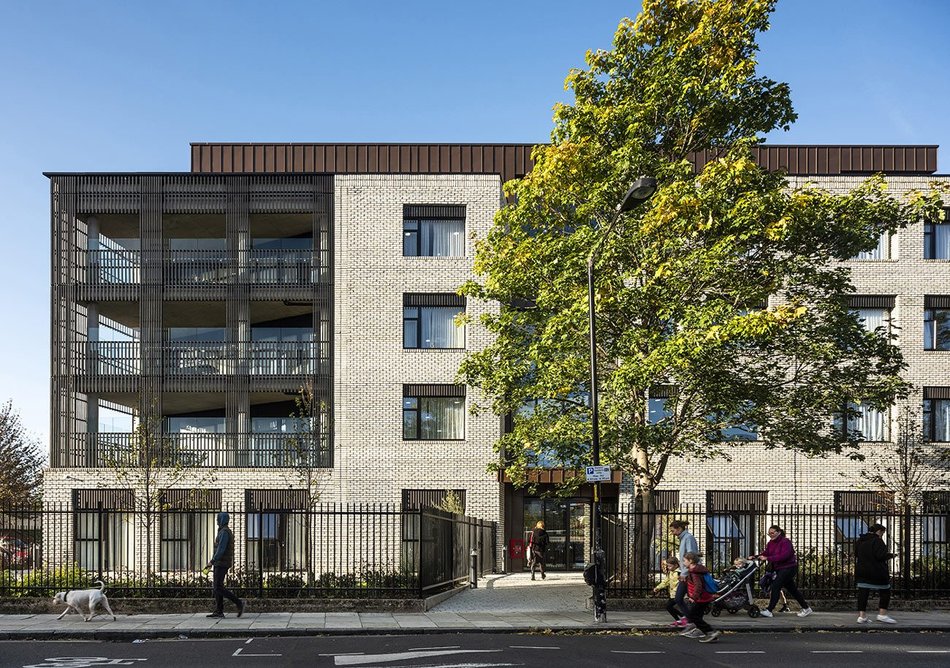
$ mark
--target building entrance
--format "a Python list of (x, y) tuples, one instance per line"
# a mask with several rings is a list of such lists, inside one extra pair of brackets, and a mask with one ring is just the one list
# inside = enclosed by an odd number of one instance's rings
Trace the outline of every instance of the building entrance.
[(546, 567), (553, 569), (583, 569), (591, 548), (591, 507), (589, 499), (566, 499), (524, 498), (524, 540), (526, 545), (533, 529), (539, 521), (543, 521), (549, 536), (550, 543), (546, 556)]

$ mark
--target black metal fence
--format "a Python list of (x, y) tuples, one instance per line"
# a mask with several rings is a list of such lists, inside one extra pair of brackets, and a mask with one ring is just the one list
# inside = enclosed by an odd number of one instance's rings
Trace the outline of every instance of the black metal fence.
[(211, 575), (203, 570), (211, 556), (218, 512), (228, 511), (235, 540), (235, 564), (228, 576), (228, 584), (242, 596), (283, 598), (300, 597), (349, 598), (420, 598), (467, 581), (472, 549), (476, 554), (480, 575), (496, 569), (497, 524), (428, 507), (406, 510), (394, 505), (358, 505), (320, 504), (308, 509), (278, 509), (224, 504), (217, 507), (149, 509), (120, 504), (83, 509), (46, 504), (43, 508), (0, 508), (0, 597), (50, 596), (59, 591), (88, 587), (98, 580), (105, 582), (112, 594), (129, 597), (207, 597)]
[(873, 524), (880, 523), (887, 528), (884, 538), (890, 551), (897, 556), (890, 561), (893, 590), (904, 597), (926, 599), (950, 597), (950, 515), (944, 508), (937, 512), (923, 512), (917, 509), (843, 509), (827, 506), (775, 506), (768, 508), (748, 508), (741, 511), (709, 508), (699, 505), (689, 505), (674, 509), (645, 512), (630, 508), (603, 513), (601, 526), (608, 566), (609, 590), (614, 597), (640, 597), (649, 595), (658, 580), (662, 562), (669, 555), (677, 556), (678, 542), (669, 531), (672, 520), (684, 520), (697, 540), (707, 567), (715, 574), (731, 566), (734, 559), (760, 553), (768, 540), (766, 533), (769, 526), (777, 525), (784, 529), (795, 547), (799, 563), (798, 584), (805, 596), (818, 599), (847, 598), (854, 595), (854, 541)]

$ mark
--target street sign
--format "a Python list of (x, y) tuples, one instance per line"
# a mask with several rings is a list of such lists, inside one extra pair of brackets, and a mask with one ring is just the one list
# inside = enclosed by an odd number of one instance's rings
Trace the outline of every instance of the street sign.
[(596, 466), (586, 466), (586, 481), (590, 482), (611, 481), (611, 470), (610, 466), (602, 465)]

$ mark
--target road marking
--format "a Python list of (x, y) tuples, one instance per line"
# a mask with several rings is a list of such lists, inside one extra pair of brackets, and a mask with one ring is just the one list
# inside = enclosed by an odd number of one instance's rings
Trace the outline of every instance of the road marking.
[(907, 650), (908, 653), (931, 654), (943, 654), (950, 653), (950, 650)]
[(530, 649), (551, 650), (559, 650), (561, 647), (553, 646), (517, 646), (513, 645), (509, 648), (518, 649)]
[[(451, 650), (445, 650), (402, 652), (383, 654), (349, 655), (336, 655), (334, 661), (336, 666), (347, 666), (385, 662), (401, 661), (407, 659), (426, 658), (467, 653), (498, 653), (504, 651), (500, 649), (486, 649), (482, 650), (470, 649), (456, 649)], [(514, 665), (512, 664), (492, 664), (496, 665)]]
[(462, 646), (437, 646), (435, 647), (429, 647), (409, 648), (405, 651), (420, 651), (431, 650), (454, 649), (458, 649)]
[(859, 650), (812, 650), (811, 653), (822, 654), (856, 654), (863, 653), (863, 651)]
[(612, 650), (611, 653), (632, 654), (664, 654), (666, 651), (636, 651), (616, 650)]
[(360, 656), (366, 654), (363, 652), (351, 652), (349, 653), (334, 653), (320, 654), (317, 656), (325, 657), (348, 656)]
[(250, 638), (246, 640), (245, 644), (250, 644), (252, 642), (253, 638)]
[(742, 651), (737, 650), (733, 651), (716, 651), (717, 654), (765, 654), (765, 651), (758, 651), (750, 650)]
[(268, 657), (281, 656), (283, 655), (278, 653), (254, 654), (246, 654), (242, 653), (244, 648), (237, 648), (231, 657)]

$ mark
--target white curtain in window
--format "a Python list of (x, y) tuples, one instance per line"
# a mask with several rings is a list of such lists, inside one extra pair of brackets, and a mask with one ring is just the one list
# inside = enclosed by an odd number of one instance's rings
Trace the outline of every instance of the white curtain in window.
[(935, 422), (933, 432), (935, 440), (939, 442), (950, 442), (950, 400), (932, 400), (932, 415), (931, 419)]
[(933, 226), (935, 259), (950, 259), (950, 223), (938, 224)]
[(461, 398), (429, 398), (419, 400), (422, 405), (420, 413), (420, 437), (425, 440), (454, 439), (464, 439), (464, 412), (465, 400)]
[(464, 220), (420, 220), (421, 250), (421, 256), (448, 256), (459, 257), (464, 255)]
[(305, 570), (307, 566), (307, 512), (299, 511), (289, 512), (284, 516), (286, 524), (285, 545), (286, 551), (284, 569), (293, 571)]
[(872, 407), (865, 405), (860, 405), (854, 407), (859, 413), (857, 417), (852, 417), (849, 421), (849, 430), (856, 430), (862, 432), (861, 440), (866, 441), (887, 441), (886, 418), (887, 414)]
[(861, 308), (856, 310), (858, 318), (862, 323), (864, 327), (867, 331), (872, 332), (879, 327), (883, 327), (885, 331), (888, 331), (889, 311), (883, 308)]
[(426, 307), (420, 309), (422, 341), (420, 347), (427, 348), (464, 348), (464, 327), (455, 326), (454, 318), (461, 312), (460, 307)]
[(867, 251), (861, 251), (854, 259), (861, 260), (880, 260), (889, 259), (889, 234), (885, 232), (881, 235), (875, 248)]

